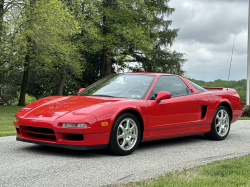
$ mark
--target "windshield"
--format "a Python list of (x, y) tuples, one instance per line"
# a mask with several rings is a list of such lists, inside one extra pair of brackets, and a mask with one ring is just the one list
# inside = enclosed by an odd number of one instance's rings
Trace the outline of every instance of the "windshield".
[(85, 96), (93, 96), (114, 97), (119, 97), (126, 98), (141, 99), (145, 98), (146, 95), (152, 83), (155, 78), (156, 77), (152, 75), (134, 74), (116, 74), (104, 78), (86, 88), (84, 91), (80, 92), (80, 95)]
[(187, 79), (188, 80), (191, 85), (192, 83), (192, 86), (194, 86), (196, 90), (200, 93), (206, 92), (207, 90), (198, 85)]

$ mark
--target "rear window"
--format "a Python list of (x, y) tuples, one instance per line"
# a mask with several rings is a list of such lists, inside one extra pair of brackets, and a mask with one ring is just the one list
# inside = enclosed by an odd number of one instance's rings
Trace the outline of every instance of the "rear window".
[(187, 79), (190, 84), (195, 87), (196, 90), (200, 93), (206, 92), (207, 90), (198, 85)]

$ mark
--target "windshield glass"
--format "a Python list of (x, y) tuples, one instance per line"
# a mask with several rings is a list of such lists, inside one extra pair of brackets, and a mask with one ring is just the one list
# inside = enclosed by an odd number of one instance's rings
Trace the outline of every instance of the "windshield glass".
[(155, 78), (156, 77), (152, 75), (134, 74), (116, 74), (104, 78), (86, 88), (84, 91), (80, 92), (80, 95), (85, 96), (93, 96), (114, 97), (119, 97), (126, 98), (141, 99), (145, 98), (146, 95), (152, 83)]
[(200, 93), (208, 91), (207, 90), (198, 85), (187, 79), (188, 80), (190, 84), (193, 84), (191, 85), (195, 87), (195, 89)]

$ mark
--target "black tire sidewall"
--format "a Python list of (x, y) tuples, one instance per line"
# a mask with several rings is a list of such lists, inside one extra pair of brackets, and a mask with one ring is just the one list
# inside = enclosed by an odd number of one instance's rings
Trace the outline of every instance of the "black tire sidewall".
[[(129, 113), (125, 112), (127, 113), (122, 113), (118, 116), (117, 117), (114, 122), (112, 128), (110, 135), (110, 138), (108, 148), (114, 153), (121, 156), (129, 155), (134, 152), (134, 151), (137, 147), (140, 141), (141, 135), (141, 129), (140, 124), (138, 120), (133, 114)], [(130, 118), (136, 123), (138, 131), (138, 134), (137, 141), (133, 148), (127, 151), (121, 149), (117, 142), (117, 131), (118, 127), (122, 120), (126, 119), (124, 118)]]

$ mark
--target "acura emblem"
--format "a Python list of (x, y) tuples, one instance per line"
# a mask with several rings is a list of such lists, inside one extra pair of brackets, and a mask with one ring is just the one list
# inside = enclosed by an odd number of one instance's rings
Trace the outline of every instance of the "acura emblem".
[(43, 115), (39, 115), (38, 118), (44, 117), (43, 116)]

